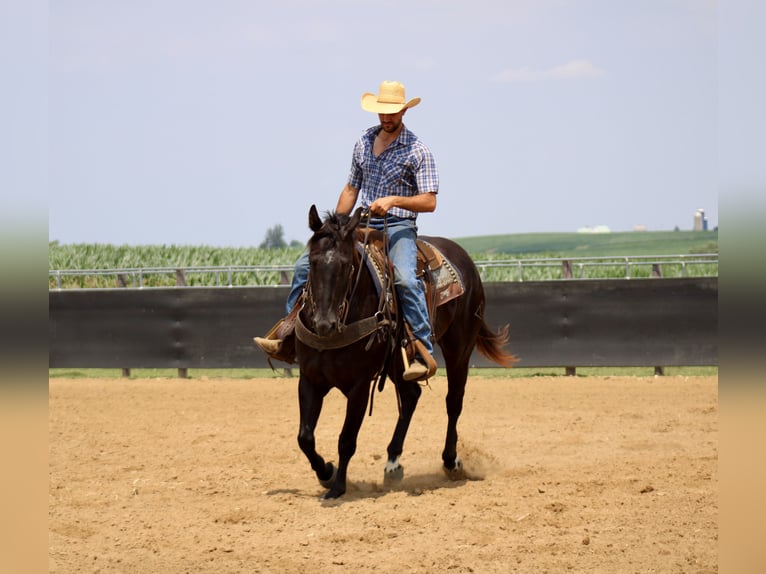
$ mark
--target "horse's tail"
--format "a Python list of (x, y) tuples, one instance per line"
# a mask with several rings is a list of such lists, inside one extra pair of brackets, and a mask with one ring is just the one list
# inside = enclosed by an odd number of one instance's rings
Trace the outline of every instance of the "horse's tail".
[(510, 367), (519, 360), (503, 348), (509, 342), (509, 324), (507, 324), (496, 332), (493, 332), (483, 320), (476, 341), (476, 349), (486, 358), (504, 367)]

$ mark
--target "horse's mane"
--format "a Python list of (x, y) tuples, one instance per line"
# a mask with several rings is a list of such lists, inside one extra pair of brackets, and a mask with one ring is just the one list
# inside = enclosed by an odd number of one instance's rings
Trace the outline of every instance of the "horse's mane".
[(348, 223), (350, 219), (350, 215), (338, 213), (336, 210), (332, 210), (325, 212), (325, 217), (323, 221), (323, 225), (330, 225), (340, 227)]

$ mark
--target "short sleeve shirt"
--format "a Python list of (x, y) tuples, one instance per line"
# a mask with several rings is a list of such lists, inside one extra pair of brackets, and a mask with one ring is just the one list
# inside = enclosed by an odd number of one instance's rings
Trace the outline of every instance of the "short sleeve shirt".
[[(411, 196), (429, 192), (438, 193), (439, 181), (437, 168), (432, 154), (426, 145), (404, 126), (397, 139), (392, 142), (385, 151), (376, 158), (373, 153), (373, 146), (376, 136), (382, 128), (378, 125), (366, 130), (354, 146), (351, 169), (347, 183), (360, 191), (359, 203), (365, 209), (378, 198), (390, 195)], [(398, 217), (416, 219), (417, 213), (401, 208), (392, 208), (390, 213)]]

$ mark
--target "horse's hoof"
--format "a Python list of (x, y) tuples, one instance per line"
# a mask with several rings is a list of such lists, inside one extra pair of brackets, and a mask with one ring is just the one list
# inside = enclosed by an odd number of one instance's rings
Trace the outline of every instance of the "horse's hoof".
[(320, 500), (334, 500), (340, 497), (345, 494), (345, 490), (339, 490), (331, 489), (322, 496)]
[(384, 473), (384, 484), (388, 484), (397, 483), (402, 481), (404, 476), (404, 469), (402, 465), (397, 462), (393, 463), (389, 462), (386, 466)]
[(334, 484), (337, 474), (337, 468), (331, 463), (327, 463), (326, 467), (329, 467), (330, 473), (330, 478), (323, 480), (319, 478), (320, 485), (325, 488), (330, 489)]
[(454, 463), (454, 467), (449, 469), (446, 464), (442, 467), (448, 479), (455, 481), (458, 480), (462, 480), (466, 478), (466, 474), (463, 465), (462, 461), (460, 457), (456, 457)]

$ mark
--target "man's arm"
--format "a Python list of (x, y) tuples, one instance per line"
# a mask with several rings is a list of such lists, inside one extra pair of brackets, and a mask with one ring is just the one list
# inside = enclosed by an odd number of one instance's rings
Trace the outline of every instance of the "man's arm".
[(336, 208), (337, 213), (346, 215), (350, 214), (356, 202), (358, 196), (359, 190), (347, 183), (344, 187), (339, 197)]
[(377, 199), (370, 206), (370, 210), (374, 215), (383, 216), (393, 207), (397, 207), (418, 213), (423, 212), (431, 212), (435, 211), (437, 199), (436, 198), (437, 193), (427, 192), (411, 196), (400, 196), (392, 195)]

